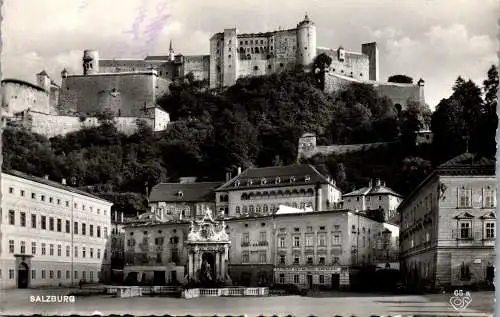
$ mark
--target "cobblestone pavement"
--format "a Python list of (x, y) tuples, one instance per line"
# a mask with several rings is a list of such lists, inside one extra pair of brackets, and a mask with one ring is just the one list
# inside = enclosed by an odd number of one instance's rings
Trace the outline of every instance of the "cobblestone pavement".
[(76, 297), (74, 303), (47, 303), (31, 302), (30, 296), (60, 296), (69, 294), (69, 289), (30, 289), (24, 290), (15, 289), (0, 291), (0, 311), (4, 314), (14, 315), (23, 314), (84, 314), (88, 315), (97, 312), (104, 314), (132, 314), (147, 315), (151, 314), (162, 315), (166, 314), (179, 315), (238, 315), (257, 316), (261, 314), (269, 316), (276, 314), (280, 316), (290, 314), (298, 316), (314, 315), (319, 316), (330, 316), (339, 315), (343, 316), (400, 315), (493, 316), (494, 292), (479, 292), (471, 294), (472, 303), (466, 310), (458, 312), (453, 309), (449, 302), (450, 294), (416, 295), (400, 296), (343, 293), (328, 297), (324, 293), (317, 297), (283, 296), (259, 298), (243, 297), (205, 297), (186, 300), (178, 298), (156, 297), (117, 298), (106, 296)]

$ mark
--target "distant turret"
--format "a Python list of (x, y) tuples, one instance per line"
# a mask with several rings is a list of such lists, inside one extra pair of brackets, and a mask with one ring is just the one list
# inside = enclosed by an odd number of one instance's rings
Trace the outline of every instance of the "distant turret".
[(311, 21), (306, 13), (304, 20), (300, 22), (297, 26), (297, 64), (301, 66), (306, 67), (310, 66), (313, 62), (315, 58), (317, 53), (316, 40), (316, 25)]
[(47, 73), (43, 70), (43, 71), (39, 73), (36, 75), (37, 79), (37, 84), (47, 92), (50, 92), (51, 82), (51, 81)]
[(97, 74), (99, 71), (99, 58), (98, 51), (94, 50), (86, 50), (84, 51), (83, 60), (83, 71), (84, 75), (88, 75)]
[(68, 72), (65, 67), (61, 72), (61, 78), (67, 78), (68, 74)]
[(170, 40), (169, 53), (169, 59), (170, 61), (174, 61), (175, 57), (174, 50), (172, 44), (172, 40)]

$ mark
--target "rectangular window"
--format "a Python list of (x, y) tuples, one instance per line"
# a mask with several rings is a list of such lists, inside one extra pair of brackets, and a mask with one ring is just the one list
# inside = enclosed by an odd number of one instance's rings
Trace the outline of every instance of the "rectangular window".
[(20, 224), (22, 227), (26, 227), (26, 214), (25, 212), (21, 212), (20, 215)]
[(485, 235), (484, 235), (486, 239), (494, 239), (495, 237), (495, 223), (493, 222), (488, 222), (486, 223), (485, 224)]
[(93, 236), (94, 232), (93, 228), (94, 229), (93, 225), (89, 225), (89, 234), (92, 238)]
[(50, 256), (54, 256), (54, 244), (50, 244), (49, 249), (49, 254)]
[(25, 195), (25, 191), (24, 190), (20, 190), (21, 197), (24, 197)]
[(325, 257), (320, 257), (319, 260), (319, 264), (321, 265), (325, 265), (326, 261)]
[(13, 255), (15, 248), (14, 240), (9, 240), (9, 253), (12, 253)]
[(59, 244), (58, 247), (57, 256), (62, 256), (62, 245)]
[(36, 194), (34, 193), (31, 194), (32, 199), (36, 199)]
[(100, 257), (101, 253), (101, 250), (99, 249), (97, 249), (97, 258), (100, 259), (101, 255)]
[(318, 234), (318, 246), (323, 247), (327, 246), (326, 245), (326, 234), (322, 233), (320, 234)]
[(107, 238), (108, 236), (107, 227), (104, 227), (104, 238)]
[(36, 255), (36, 242), (32, 242), (31, 244), (32, 248), (32, 255)]
[(242, 263), (249, 263), (249, 252), (247, 251), (243, 251), (242, 254)]
[(300, 264), (300, 258), (297, 256), (294, 257), (294, 262), (292, 263), (296, 264)]
[(78, 234), (78, 222), (74, 222), (74, 234)]
[(70, 233), (70, 221), (68, 220), (66, 220), (65, 225), (65, 229), (66, 233)]
[(285, 238), (286, 237), (280, 236), (279, 239), (279, 246), (280, 248), (284, 248), (286, 247)]
[(76, 245), (74, 248), (74, 257), (77, 258), (78, 256), (78, 248)]
[(101, 237), (101, 230), (100, 226), (97, 226), (97, 230), (96, 231), (98, 239), (99, 238)]
[(83, 271), (82, 274), (82, 278), (85, 282), (86, 278), (86, 271)]
[(66, 247), (66, 257), (70, 257), (70, 247), (68, 244)]
[(68, 269), (66, 272), (66, 279), (70, 279), (70, 272)]
[(280, 255), (280, 262), (278, 263), (283, 264), (285, 264), (285, 259), (286, 259), (285, 255)]
[(281, 284), (285, 284), (285, 274), (280, 274), (279, 277), (279, 283)]
[(11, 225), (15, 225), (15, 211), (13, 210), (9, 210), (9, 224)]
[(61, 279), (62, 277), (62, 275), (60, 270), (58, 270), (57, 273), (57, 279)]
[(50, 203), (53, 203), (53, 197), (50, 197), (49, 200)]
[(324, 275), (319, 275), (319, 283), (321, 284), (325, 284), (325, 280)]
[(44, 201), (45, 201), (45, 195), (41, 195), (41, 200)]
[(13, 274), (15, 274), (13, 269), (9, 269), (9, 279), (14, 279), (15, 275)]
[(78, 271), (74, 271), (74, 279), (78, 279)]
[(299, 284), (300, 278), (299, 280), (299, 275), (294, 275), (294, 282), (295, 284)]
[(313, 257), (312, 256), (308, 256), (307, 259), (307, 264), (312, 265), (313, 263)]
[(336, 245), (341, 244), (341, 235), (339, 234), (334, 234), (332, 237), (332, 244)]
[(26, 252), (26, 243), (25, 241), (21, 241), (20, 244), (20, 252), (21, 254), (25, 254)]
[(243, 243), (249, 243), (249, 233), (247, 232), (245, 233), (243, 233)]
[(306, 247), (310, 247), (314, 246), (314, 243), (313, 238), (314, 238), (312, 234), (306, 234)]
[(463, 187), (464, 188), (459, 189), (459, 207), (462, 208), (466, 208), (471, 207), (471, 201), (472, 191), (471, 189), (467, 189)]
[(50, 231), (54, 231), (54, 219), (55, 218), (51, 217), (49, 219), (49, 229)]
[(460, 238), (463, 239), (468, 239), (472, 238), (471, 226), (471, 222), (469, 221), (463, 221), (459, 223), (460, 229)]
[(93, 258), (94, 253), (94, 249), (92, 248), (90, 248), (90, 258)]
[(46, 216), (41, 216), (41, 229), (46, 230)]
[(32, 270), (31, 273), (32, 276), (31, 277), (32, 279), (36, 279), (36, 270)]
[(259, 254), (259, 260), (261, 264), (265, 264), (267, 262), (266, 251), (261, 251)]
[(294, 242), (293, 246), (296, 247), (300, 247), (300, 236), (294, 236)]
[(484, 208), (494, 208), (495, 206), (495, 190), (490, 190), (492, 189), (488, 188), (484, 190)]
[(62, 232), (62, 221), (61, 219), (57, 219), (57, 232)]
[(9, 187), (9, 193), (12, 194), (14, 193), (14, 188), (13, 187)]
[(42, 251), (42, 255), (46, 255), (46, 243), (42, 243), (41, 246)]
[(86, 247), (82, 247), (82, 257), (85, 258), (86, 256)]
[(31, 222), (32, 228), (36, 228), (36, 220), (37, 218), (35, 214), (32, 214), (31, 217)]
[(46, 277), (46, 271), (44, 270), (42, 270), (42, 279), (45, 279)]
[(82, 223), (82, 233), (80, 234), (85, 235), (86, 235), (86, 224), (84, 223)]
[(52, 279), (54, 278), (54, 272), (55, 271), (51, 270), (49, 272), (49, 278)]
[(265, 242), (267, 241), (266, 232), (260, 232), (260, 242)]

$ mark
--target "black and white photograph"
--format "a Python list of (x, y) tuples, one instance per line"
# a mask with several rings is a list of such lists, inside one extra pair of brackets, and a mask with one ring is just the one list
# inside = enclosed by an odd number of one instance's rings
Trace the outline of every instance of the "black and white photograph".
[(500, 0), (209, 0), (4, 0), (1, 5), (0, 238), (0, 311), (1, 315), (264, 316), (494, 316), (498, 182), (496, 177), (499, 28)]

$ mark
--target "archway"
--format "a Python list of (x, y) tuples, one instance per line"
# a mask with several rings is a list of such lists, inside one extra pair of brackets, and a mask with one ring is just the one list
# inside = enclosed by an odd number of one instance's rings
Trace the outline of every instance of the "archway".
[(18, 267), (18, 288), (26, 288), (28, 287), (29, 279), (29, 269), (27, 264), (23, 262), (21, 262)]
[(202, 261), (200, 273), (200, 280), (203, 284), (208, 285), (206, 284), (211, 284), (216, 281), (217, 276), (216, 275), (215, 265), (216, 265), (215, 261), (215, 257), (213, 253), (211, 252), (204, 252), (202, 255)]

